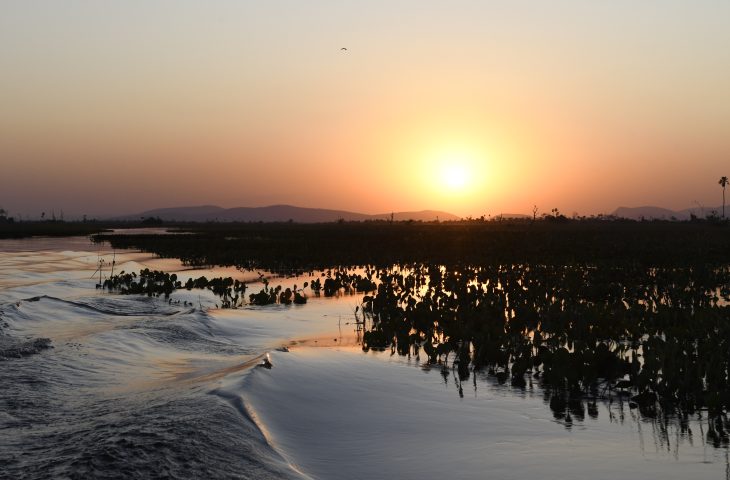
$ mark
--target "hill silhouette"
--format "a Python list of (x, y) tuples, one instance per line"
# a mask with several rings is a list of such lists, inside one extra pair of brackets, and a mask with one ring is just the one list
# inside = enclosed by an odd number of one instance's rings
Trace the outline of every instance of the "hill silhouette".
[(212, 205), (152, 209), (137, 214), (115, 217), (116, 220), (134, 220), (151, 217), (167, 221), (204, 222), (210, 221), (231, 222), (284, 222), (291, 221), (299, 223), (315, 223), (334, 222), (339, 220), (352, 221), (381, 220), (390, 220), (392, 215), (393, 220), (399, 221), (412, 220), (416, 221), (457, 220), (461, 218), (448, 212), (432, 210), (375, 214), (374, 215), (340, 210), (298, 207), (290, 205), (275, 205), (260, 207), (246, 207), (224, 208)]

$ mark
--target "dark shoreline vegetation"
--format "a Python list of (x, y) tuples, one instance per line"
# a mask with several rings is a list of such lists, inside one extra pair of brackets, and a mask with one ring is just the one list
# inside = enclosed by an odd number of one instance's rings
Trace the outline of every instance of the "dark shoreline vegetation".
[[(723, 222), (554, 221), (534, 221), (428, 223), (389, 222), (318, 224), (205, 224), (185, 226), (192, 235), (99, 235), (94, 241), (109, 241), (114, 248), (133, 248), (184, 261), (188, 266), (233, 265), (243, 270), (260, 269), (290, 275), (318, 272), (308, 285), (310, 293), (364, 292), (357, 314), (364, 323), (363, 349), (385, 349), (453, 369), (461, 382), (479, 373), (519, 389), (540, 386), (555, 417), (566, 424), (597, 414), (596, 401), (624, 401), (646, 418), (676, 420), (685, 432), (689, 416), (708, 413), (706, 439), (717, 447), (730, 445), (728, 412), (730, 398), (730, 228)], [(162, 272), (147, 272), (113, 278), (104, 287), (129, 293), (168, 294), (178, 288), (208, 288), (221, 297), (223, 307), (234, 308), (244, 304), (246, 285), (233, 279), (194, 280), (186, 286)], [(292, 303), (296, 292), (306, 301), (306, 287), (283, 290), (266, 285), (259, 294), (249, 295), (249, 304)]]
[(97, 234), (115, 228), (121, 228), (115, 224), (88, 222), (32, 221), (34, 222), (6, 222), (0, 223), (0, 239), (17, 239), (33, 237), (56, 237), (85, 236)]
[[(100, 221), (96, 220), (80, 221), (47, 220), (39, 221), (0, 221), (0, 239), (17, 239), (33, 237), (55, 237), (88, 236), (110, 231), (117, 229), (160, 227), (162, 222), (158, 219), (148, 218), (137, 221)], [(174, 227), (174, 224), (164, 225)]]
[(722, 265), (730, 259), (730, 225), (726, 222), (638, 222), (626, 220), (600, 221), (557, 220), (472, 221), (432, 223), (410, 222), (354, 222), (319, 224), (263, 223), (214, 223), (178, 225), (179, 231), (194, 233), (188, 236), (107, 234), (94, 236), (94, 241), (108, 241), (115, 248), (136, 248), (167, 258), (177, 258), (187, 265), (227, 265), (249, 270), (262, 269), (278, 272), (292, 272), (364, 265), (383, 267), (421, 263), (451, 266), (521, 264), (529, 263), (605, 265), (684, 266), (703, 264)]

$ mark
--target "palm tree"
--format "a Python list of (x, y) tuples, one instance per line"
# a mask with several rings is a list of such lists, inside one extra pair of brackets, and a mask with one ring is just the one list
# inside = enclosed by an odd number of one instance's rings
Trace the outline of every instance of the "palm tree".
[(725, 218), (725, 189), (729, 182), (727, 176), (722, 176), (718, 183), (722, 186), (723, 190), (723, 218)]

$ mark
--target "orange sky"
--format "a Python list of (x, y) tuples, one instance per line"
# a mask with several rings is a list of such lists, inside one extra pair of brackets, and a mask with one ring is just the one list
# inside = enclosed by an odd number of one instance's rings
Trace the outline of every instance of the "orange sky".
[[(0, 205), (15, 215), (38, 217), (41, 211), (64, 210), (67, 216), (118, 214), (179, 205), (257, 206), (280, 203), (377, 213), (403, 210), (440, 209), (466, 216), (530, 213), (536, 203), (543, 213), (555, 207), (568, 214), (608, 213), (618, 206), (658, 205), (678, 209), (721, 204), (720, 175), (730, 175), (730, 3), (723, 1), (584, 2), (579, 0), (426, 2), (422, 1), (302, 2), (273, 0), (265, 2), (175, 2), (4, 1), (0, 27)], [(448, 181), (455, 165), (465, 174), (464, 183)]]

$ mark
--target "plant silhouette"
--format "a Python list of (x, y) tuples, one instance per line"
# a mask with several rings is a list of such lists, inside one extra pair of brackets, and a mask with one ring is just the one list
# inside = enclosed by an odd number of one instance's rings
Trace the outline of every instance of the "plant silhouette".
[(728, 177), (726, 176), (722, 176), (719, 181), (719, 185), (721, 185), (723, 194), (723, 212), (722, 214), (724, 220), (725, 218), (725, 189), (728, 183)]
[[(463, 396), (462, 382), (477, 376), (518, 390), (540, 386), (553, 416), (568, 428), (585, 418), (598, 416), (596, 402), (620, 403), (648, 420), (684, 419), (707, 414), (707, 442), (721, 447), (729, 443), (727, 414), (730, 404), (730, 266), (727, 255), (730, 243), (725, 226), (701, 220), (686, 222), (554, 221), (562, 216), (558, 211), (538, 221), (413, 224), (402, 223), (297, 225), (283, 224), (205, 225), (195, 234), (176, 236), (107, 236), (115, 248), (136, 247), (167, 257), (179, 257), (188, 265), (218, 264), (312, 277), (303, 288), (272, 287), (262, 275), (263, 290), (247, 297), (250, 305), (305, 303), (307, 287), (316, 296), (363, 295), (356, 314), (358, 329), (362, 328), (362, 348), (414, 357), (427, 366), (439, 366), (446, 377), (454, 377)], [(207, 288), (221, 297), (223, 309), (243, 306), (245, 285), (233, 279), (191, 279), (185, 284), (161, 272), (142, 272), (110, 279), (105, 287), (125, 293), (162, 295), (179, 288)]]

